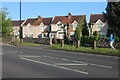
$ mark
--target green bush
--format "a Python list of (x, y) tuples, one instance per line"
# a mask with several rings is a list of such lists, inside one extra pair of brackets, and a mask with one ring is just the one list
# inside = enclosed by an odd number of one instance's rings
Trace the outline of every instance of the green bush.
[(116, 36), (115, 39), (116, 42), (120, 42), (120, 38)]
[(81, 38), (81, 42), (82, 46), (92, 46), (93, 41), (98, 41), (99, 39), (99, 37), (97, 36), (82, 36)]
[(94, 31), (93, 34), (94, 36), (98, 36), (98, 31)]

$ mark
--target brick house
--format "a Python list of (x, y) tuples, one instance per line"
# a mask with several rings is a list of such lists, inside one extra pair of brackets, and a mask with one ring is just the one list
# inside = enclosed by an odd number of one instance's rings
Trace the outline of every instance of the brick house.
[(103, 14), (91, 14), (90, 17), (90, 23), (89, 21), (90, 25), (90, 28), (91, 32), (90, 32), (92, 36), (94, 31), (98, 31), (99, 36), (104, 37), (106, 37), (107, 33), (108, 24), (106, 22)]
[[(13, 31), (13, 35), (19, 37), (19, 33), (20, 25), (20, 21), (19, 20), (17, 21), (12, 21)], [(26, 20), (21, 20), (21, 24), (22, 22), (21, 27), (25, 21)]]
[(73, 15), (70, 13), (66, 16), (56, 16), (52, 19), (51, 26), (51, 31), (49, 37), (53, 37), (51, 38), (55, 37), (59, 39), (63, 39), (64, 37), (64, 30), (66, 32), (66, 36), (69, 37), (73, 36), (76, 28), (78, 24), (79, 19), (82, 18), (86, 20), (86, 15)]
[(43, 18), (39, 16), (37, 17), (39, 18), (27, 19), (26, 22), (23, 24), (22, 28), (23, 26), (23, 38), (29, 37), (30, 38), (36, 38), (41, 37), (42, 38), (49, 37), (48, 34), (49, 36), (50, 29), (50, 25), (52, 18)]

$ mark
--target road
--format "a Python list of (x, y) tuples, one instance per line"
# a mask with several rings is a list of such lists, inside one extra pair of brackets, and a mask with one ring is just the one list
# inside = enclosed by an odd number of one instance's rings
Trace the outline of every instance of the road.
[(8, 45), (2, 45), (2, 54), (1, 53), (0, 55), (2, 55), (2, 76), (4, 78), (118, 78), (118, 57), (109, 56), (101, 55), (90, 54), (77, 52), (73, 52), (57, 50), (48, 49), (44, 47), (19, 47)]

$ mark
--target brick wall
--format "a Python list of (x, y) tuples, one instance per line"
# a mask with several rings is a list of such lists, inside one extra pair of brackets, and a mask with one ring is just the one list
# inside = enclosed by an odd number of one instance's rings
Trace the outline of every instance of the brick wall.
[(24, 42), (30, 43), (28, 42), (36, 43), (45, 44), (49, 44), (50, 42), (50, 38), (24, 38), (23, 41)]

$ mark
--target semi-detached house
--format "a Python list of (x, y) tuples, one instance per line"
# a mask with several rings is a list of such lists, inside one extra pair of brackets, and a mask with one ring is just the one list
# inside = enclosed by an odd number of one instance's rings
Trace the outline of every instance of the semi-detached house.
[(52, 21), (51, 24), (51, 31), (49, 37), (53, 37), (52, 38), (54, 37), (58, 39), (63, 39), (64, 37), (64, 30), (66, 32), (66, 36), (69, 37), (73, 36), (75, 31), (78, 24), (78, 22), (81, 18), (82, 19), (86, 20), (86, 15), (73, 15), (70, 13), (66, 16), (55, 16)]
[[(23, 38), (36, 38), (40, 37), (44, 38), (49, 37), (50, 28), (50, 24), (52, 20), (52, 18), (43, 18), (39, 16), (37, 17), (39, 18), (34, 18), (28, 19), (23, 22), (21, 26), (22, 26), (23, 32)], [(13, 22), (13, 28), (15, 28), (17, 29), (13, 31), (17, 31), (19, 34), (19, 25), (17, 26), (15, 26), (15, 22), (13, 20), (12, 24)], [(21, 21), (18, 21), (18, 25), (20, 22)], [(15, 33), (14, 33), (15, 35), (17, 34)]]
[(41, 38), (49, 37), (50, 28), (50, 24), (52, 20), (52, 18), (43, 18), (39, 16), (38, 17), (38, 18), (31, 19), (27, 19), (25, 23), (24, 23), (22, 27), (23, 27), (23, 38), (29, 37), (34, 38), (43, 37)]
[(89, 24), (90, 22), (91, 35), (93, 35), (94, 31), (97, 31), (99, 35), (99, 36), (104, 37), (106, 37), (107, 33), (108, 24), (107, 23), (105, 19), (103, 14), (91, 14), (90, 16), (90, 20)]

